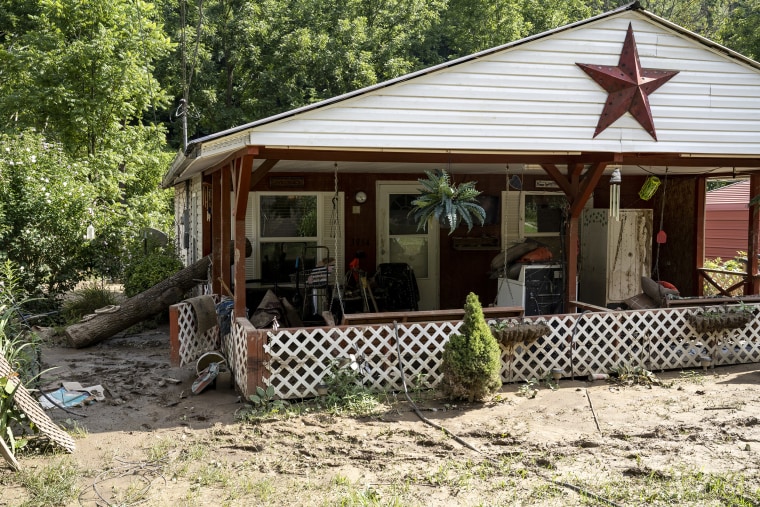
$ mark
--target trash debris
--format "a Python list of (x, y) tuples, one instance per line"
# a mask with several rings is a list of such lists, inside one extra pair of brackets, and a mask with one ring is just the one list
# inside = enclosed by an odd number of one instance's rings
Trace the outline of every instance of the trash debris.
[(214, 383), (219, 373), (221, 363), (217, 362), (210, 362), (206, 368), (199, 372), (199, 376), (193, 383), (191, 388), (192, 394), (199, 394), (209, 386)]
[(40, 405), (45, 409), (83, 406), (98, 401), (105, 401), (104, 389), (101, 385), (97, 385), (88, 387), (83, 387), (77, 382), (62, 382), (62, 387), (54, 391), (45, 393), (39, 399)]
[(224, 355), (220, 352), (215, 351), (211, 351), (203, 354), (199, 357), (196, 363), (196, 371), (197, 375), (200, 375), (202, 371), (208, 367), (212, 363), (219, 363), (220, 366), (226, 364), (226, 360)]

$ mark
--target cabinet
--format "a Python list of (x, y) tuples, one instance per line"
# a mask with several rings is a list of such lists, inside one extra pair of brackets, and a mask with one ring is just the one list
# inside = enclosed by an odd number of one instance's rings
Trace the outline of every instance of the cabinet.
[(498, 278), (497, 306), (520, 306), (524, 308), (525, 315), (541, 315), (562, 313), (564, 305), (563, 293), (564, 289), (562, 264), (525, 264), (521, 266), (518, 279)]
[(609, 209), (587, 209), (581, 215), (580, 226), (579, 301), (605, 307), (613, 307), (629, 298), (641, 293), (641, 276), (649, 276), (651, 268), (652, 210), (646, 209), (620, 209), (619, 221), (609, 216)]

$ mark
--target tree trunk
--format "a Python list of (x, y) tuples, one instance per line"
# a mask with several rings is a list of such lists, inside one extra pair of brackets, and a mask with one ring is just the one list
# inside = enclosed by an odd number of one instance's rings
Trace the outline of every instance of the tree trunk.
[(178, 272), (143, 292), (127, 300), (115, 311), (111, 313), (96, 313), (94, 317), (89, 320), (72, 325), (66, 328), (65, 333), (71, 345), (76, 348), (80, 348), (92, 345), (111, 337), (117, 333), (167, 309), (171, 305), (181, 301), (184, 295), (197, 284), (199, 279), (206, 279), (211, 257), (204, 258)]

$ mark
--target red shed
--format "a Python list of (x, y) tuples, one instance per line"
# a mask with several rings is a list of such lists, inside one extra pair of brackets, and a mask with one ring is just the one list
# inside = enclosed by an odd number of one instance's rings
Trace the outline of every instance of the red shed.
[(742, 180), (735, 183), (710, 191), (706, 193), (705, 218), (705, 259), (711, 259), (720, 258), (724, 260), (731, 259), (737, 256), (738, 251), (747, 251), (748, 247), (747, 231), (749, 218), (748, 208), (750, 189), (750, 180)]

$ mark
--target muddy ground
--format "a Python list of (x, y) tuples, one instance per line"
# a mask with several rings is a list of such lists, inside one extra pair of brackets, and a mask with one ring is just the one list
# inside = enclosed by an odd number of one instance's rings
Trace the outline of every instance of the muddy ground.
[[(289, 417), (267, 417), (250, 424), (235, 419), (243, 406), (223, 375), (215, 389), (191, 396), (194, 367), (172, 368), (169, 364), (168, 328), (120, 336), (81, 351), (52, 343), (44, 348), (44, 365), (57, 368), (44, 377), (51, 387), (63, 380), (105, 386), (107, 399), (75, 410), (84, 418), (53, 409), (47, 413), (76, 436), (76, 453), (21, 455), (20, 462), (27, 474), (43, 475), (52, 469), (74, 469), (77, 494), (63, 502), (69, 505), (681, 505), (759, 505), (760, 496), (760, 364), (687, 371), (654, 372), (664, 385), (620, 385), (614, 382), (561, 379), (556, 391), (542, 384), (531, 398), (525, 382), (506, 385), (492, 403), (452, 403), (428, 392), (412, 393), (420, 414), (400, 395), (388, 395), (377, 415), (366, 417), (338, 415), (309, 406)], [(43, 503), (6, 467), (0, 481), (0, 506)], [(422, 421), (421, 416), (451, 433)]]

